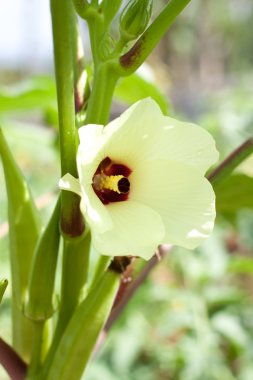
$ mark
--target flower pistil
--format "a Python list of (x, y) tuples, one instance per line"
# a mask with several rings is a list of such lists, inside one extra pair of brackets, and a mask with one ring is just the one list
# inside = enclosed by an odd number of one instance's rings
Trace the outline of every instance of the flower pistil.
[(92, 186), (94, 191), (99, 198), (104, 204), (108, 204), (111, 202), (115, 202), (124, 201), (128, 199), (128, 195), (130, 190), (130, 182), (128, 178), (131, 173), (131, 169), (124, 165), (115, 163), (108, 157), (102, 160), (97, 169), (93, 177), (92, 182)]

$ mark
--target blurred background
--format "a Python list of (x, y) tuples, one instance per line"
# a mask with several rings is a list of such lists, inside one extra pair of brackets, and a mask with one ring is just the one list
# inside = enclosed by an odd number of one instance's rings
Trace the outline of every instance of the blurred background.
[[(223, 183), (217, 196), (217, 221), (214, 233), (198, 250), (192, 252), (181, 249), (173, 249), (156, 267), (149, 278), (138, 291), (114, 326), (96, 358), (92, 362), (87, 373), (87, 380), (252, 380), (253, 372), (253, 158), (249, 157), (238, 169), (234, 176)], [(222, 158), (252, 134), (253, 116), (253, 0), (194, 0), (181, 14), (138, 74), (120, 82), (116, 90), (113, 115), (117, 115), (122, 109), (140, 98), (151, 95), (158, 101), (164, 111), (180, 119), (194, 122), (209, 130), (215, 138)], [(60, 175), (59, 166), (56, 96), (54, 81), (52, 45), (49, 2), (25, 0), (0, 1), (0, 123), (16, 158), (26, 177), (43, 215), (47, 221)], [(6, 197), (2, 167), (0, 170), (0, 277), (9, 277)], [(0, 335), (11, 341), (10, 314), (10, 291), (9, 287), (0, 308)], [(86, 25), (80, 21), (83, 38), (86, 61), (91, 60)], [(165, 1), (154, 0), (154, 16), (160, 11)], [(8, 379), (0, 368), (0, 379)]]

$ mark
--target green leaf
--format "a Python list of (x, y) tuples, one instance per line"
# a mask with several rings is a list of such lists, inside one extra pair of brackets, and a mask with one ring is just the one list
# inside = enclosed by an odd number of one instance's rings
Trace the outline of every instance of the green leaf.
[(245, 175), (237, 174), (238, 175), (233, 175), (228, 178), (214, 187), (216, 195), (216, 205), (217, 213), (233, 214), (242, 208), (253, 208), (253, 178), (249, 177)]
[(122, 78), (118, 83), (115, 89), (114, 98), (119, 101), (126, 103), (129, 106), (139, 100), (150, 96), (158, 103), (164, 115), (168, 115), (169, 111), (169, 102), (167, 97), (158, 89), (156, 85), (146, 80), (139, 75), (135, 73), (127, 77)]
[(241, 303), (245, 297), (245, 294), (239, 289), (235, 287), (231, 287), (225, 286), (222, 287), (217, 285), (212, 285), (205, 288), (204, 292), (204, 296), (208, 307), (209, 313), (210, 315), (214, 314), (218, 310), (223, 309), (228, 306), (241, 304)]
[(10, 250), (11, 273), (12, 283), (12, 304), (13, 326), (13, 335), (14, 347), (23, 358), (28, 358), (31, 347), (31, 322), (24, 317), (21, 310), (28, 284), (29, 273), (31, 268), (31, 264), (36, 244), (40, 234), (40, 226), (39, 215), (30, 192), (29, 188), (20, 171), (9, 149), (1, 129), (0, 130), (0, 155), (2, 159), (6, 184), (8, 203), (9, 238)]
[(8, 283), (7, 279), (3, 279), (5, 280), (0, 280), (0, 303), (1, 303), (4, 293), (7, 287)]
[(237, 316), (230, 315), (224, 312), (219, 312), (214, 315), (211, 320), (212, 325), (214, 329), (222, 335), (233, 345), (234, 345), (237, 350), (246, 349), (248, 345), (248, 338), (247, 333), (241, 325), (240, 320)]
[(0, 88), (0, 113), (4, 113), (14, 111), (18, 111), (47, 108), (52, 109), (52, 108), (56, 109), (56, 91), (55, 84), (52, 78), (45, 76), (35, 77), (26, 81), (18, 83), (14, 85), (7, 88), (3, 87)]

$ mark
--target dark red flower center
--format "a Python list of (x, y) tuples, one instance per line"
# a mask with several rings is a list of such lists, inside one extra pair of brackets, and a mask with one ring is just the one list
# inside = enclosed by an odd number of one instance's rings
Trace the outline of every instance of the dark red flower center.
[(128, 199), (130, 188), (130, 182), (128, 178), (131, 174), (132, 170), (125, 165), (113, 162), (109, 157), (102, 160), (97, 169), (93, 177), (93, 181), (92, 186), (96, 194), (103, 203), (104, 204), (108, 204), (111, 202), (115, 202), (124, 201)]

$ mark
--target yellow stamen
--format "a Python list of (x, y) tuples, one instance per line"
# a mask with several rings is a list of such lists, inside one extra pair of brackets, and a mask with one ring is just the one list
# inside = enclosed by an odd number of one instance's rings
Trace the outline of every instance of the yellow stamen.
[(102, 173), (103, 174), (98, 174), (94, 176), (93, 181), (93, 185), (96, 189), (97, 190), (101, 191), (106, 189), (114, 191), (120, 194), (121, 193), (118, 188), (118, 182), (125, 176), (121, 175), (117, 175), (107, 176), (106, 175)]

